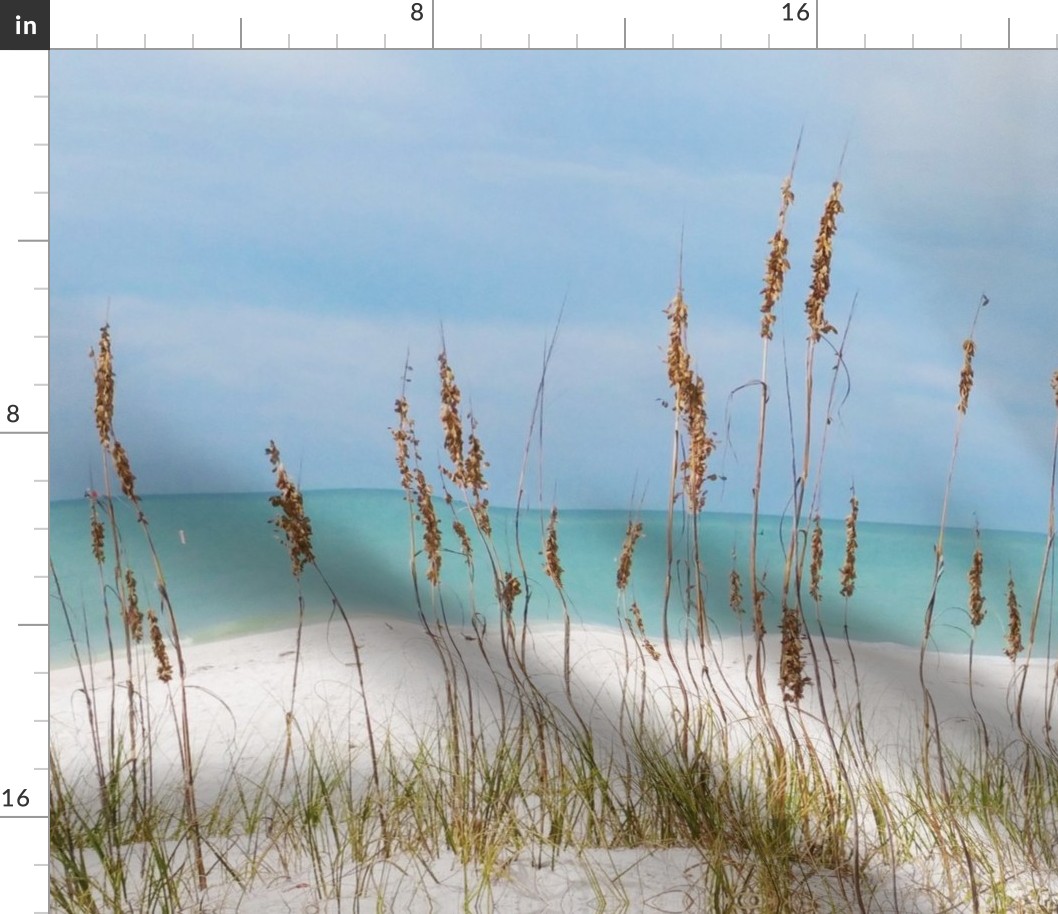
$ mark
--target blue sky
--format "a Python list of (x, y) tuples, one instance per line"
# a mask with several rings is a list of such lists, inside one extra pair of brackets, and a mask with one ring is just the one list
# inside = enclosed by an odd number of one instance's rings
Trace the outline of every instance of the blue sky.
[[(839, 174), (845, 185), (828, 315), (842, 330), (857, 299), (846, 351), (852, 390), (828, 432), (822, 513), (842, 517), (854, 482), (864, 519), (935, 524), (950, 460), (962, 342), (982, 292), (992, 300), (978, 324), (977, 379), (955, 473), (951, 518), (994, 528), (1041, 529), (1046, 523), (1055, 409), (1049, 379), (1058, 365), (1058, 60), (1046, 53), (286, 52), (137, 53), (55, 52), (51, 71), (52, 498), (75, 497), (99, 474), (88, 350), (109, 317), (118, 373), (116, 424), (144, 493), (262, 491), (272, 486), (264, 448), (273, 437), (305, 488), (395, 486), (390, 429), (406, 352), (415, 370), (409, 393), (428, 465), (438, 457), (436, 358), (443, 324), (450, 360), (480, 426), (495, 503), (513, 504), (544, 345), (565, 306), (546, 392), (543, 479), (529, 484), (568, 508), (665, 504), (672, 419), (658, 401), (666, 397), (664, 308), (675, 290), (680, 247), (696, 365), (706, 381), (711, 422), (721, 442), (712, 469), (728, 477), (709, 492), (709, 510), (747, 511), (754, 458), (757, 392), (731, 392), (760, 375), (759, 290), (782, 183), (803, 130), (789, 228), (792, 263), (769, 365), (774, 393), (763, 499), (766, 511), (782, 512), (790, 487), (790, 437), (781, 375), (785, 344), (796, 407), (803, 376), (805, 300), (813, 240), (830, 183)], [(816, 383), (826, 387), (833, 358), (819, 350)]]

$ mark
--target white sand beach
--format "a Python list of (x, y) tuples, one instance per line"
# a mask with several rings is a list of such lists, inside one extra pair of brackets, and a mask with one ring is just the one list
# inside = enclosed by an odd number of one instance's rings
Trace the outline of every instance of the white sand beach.
[[(326, 873), (307, 848), (272, 842), (265, 827), (255, 836), (225, 835), (209, 841), (208, 882), (195, 911), (275, 914), (291, 912), (388, 911), (682, 911), (716, 911), (700, 848), (681, 846), (576, 846), (542, 850), (519, 841), (483, 866), (439, 845), (419, 855), (402, 852), (368, 866), (329, 857)], [(623, 719), (633, 701), (663, 728), (681, 706), (680, 675), (694, 704), (720, 702), (727, 711), (722, 728), (734, 756), (762, 731), (754, 698), (753, 638), (716, 641), (706, 653), (708, 678), (689, 674), (703, 665), (678, 643), (677, 666), (641, 654), (628, 634), (615, 629), (574, 627), (571, 637), (571, 706), (564, 691), (562, 627), (529, 630), (524, 668), (543, 696), (590, 730), (598, 753), (620, 769), (629, 764)], [(199, 812), (242, 785), (276, 779), (282, 762), (295, 661), (295, 629), (185, 646), (188, 711)], [(445, 719), (445, 676), (440, 653), (421, 625), (373, 616), (351, 620), (361, 655), (366, 696), (375, 742), (398, 759), (438, 748), (438, 722)], [(306, 775), (305, 740), (347, 759), (352, 790), (369, 787), (372, 770), (356, 662), (347, 629), (341, 621), (304, 628), (293, 708), (294, 767)], [(854, 644), (866, 744), (875, 748), (876, 771), (897, 799), (920, 767), (923, 720), (918, 651), (894, 644)], [(1003, 657), (973, 658), (973, 705), (970, 700), (967, 656), (928, 653), (924, 670), (947, 746), (971, 754), (979, 744), (982, 722), (994, 747), (1015, 741), (1013, 675), (1018, 665)], [(939, 860), (912, 853), (896, 866), (879, 859), (862, 861), (870, 896), (858, 901), (838, 870), (805, 868), (797, 877), (804, 887), (797, 910), (935, 911), (972, 909), (965, 900), (953, 907)], [(96, 783), (81, 672), (74, 667), (52, 671), (51, 738), (53, 753), (72, 792), (90, 798)], [(462, 663), (457, 677), (481, 721), (498, 718), (505, 688), (508, 714), (516, 690), (493, 672), (506, 673), (503, 650), (492, 623), (482, 640), (468, 629), (449, 632)], [(176, 679), (167, 686), (153, 677), (153, 657), (143, 654), (148, 674), (155, 793), (179, 796), (181, 781), (175, 712), (179, 700)], [(768, 634), (765, 676), (777, 728), (800, 745), (811, 741), (829, 771), (836, 759), (823, 726), (817, 683), (809, 686), (798, 714), (787, 720), (777, 685), (778, 635)], [(1036, 870), (1027, 860), (1018, 872), (1001, 863), (1003, 891), (1026, 911), (1058, 911), (1058, 875)], [(127, 730), (124, 658), (115, 676), (106, 662), (89, 669), (99, 733), (107, 734), (113, 684), (118, 732)], [(1036, 659), (1028, 666), (1022, 721), (1025, 735), (1044, 747), (1048, 664)], [(838, 687), (847, 713), (854, 707), (853, 665), (846, 644), (831, 642)], [(831, 726), (838, 730), (823, 643), (816, 639)], [(768, 910), (749, 889), (733, 910)], [(806, 673), (816, 679), (808, 653)]]

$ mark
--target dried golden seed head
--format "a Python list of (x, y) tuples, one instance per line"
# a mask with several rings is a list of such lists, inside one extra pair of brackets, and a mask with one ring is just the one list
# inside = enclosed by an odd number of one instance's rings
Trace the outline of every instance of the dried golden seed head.
[(858, 499), (853, 495), (850, 499), (850, 512), (846, 519), (846, 538), (845, 559), (839, 573), (841, 582), (840, 594), (847, 599), (854, 594), (856, 575), (856, 555), (858, 544), (857, 535)]
[(1008, 626), (1006, 636), (1007, 647), (1004, 652), (1013, 662), (1023, 649), (1021, 634), (1020, 608), (1017, 600), (1013, 578), (1011, 573), (1008, 578), (1007, 598), (1008, 614)]
[(795, 199), (791, 187), (791, 179), (788, 175), (784, 180), (781, 189), (782, 201), (780, 210), (778, 227), (771, 241), (764, 277), (764, 284), (761, 293), (765, 298), (760, 309), (762, 314), (761, 327), (761, 336), (770, 340), (773, 335), (772, 327), (776, 319), (774, 309), (782, 294), (785, 276), (790, 267), (790, 263), (787, 257), (789, 242), (785, 235), (785, 222), (788, 209)]
[(135, 504), (139, 503), (135, 490), (135, 477), (131, 470), (131, 466), (126, 452), (120, 442), (115, 438), (110, 441), (110, 450), (114, 463), (114, 468), (119, 480), (124, 495)]
[(1053, 375), (1051, 381), (1051, 386), (1055, 396), (1055, 404), (1058, 408), (1058, 370)]
[(114, 378), (109, 329), (108, 323), (101, 328), (98, 352), (90, 351), (90, 357), (94, 358), (96, 391), (95, 402), (95, 419), (101, 445), (106, 448), (112, 434), (114, 405)]
[(984, 617), (984, 605), (985, 599), (982, 593), (983, 561), (983, 553), (978, 547), (973, 554), (970, 569), (968, 573), (968, 580), (970, 585), (969, 608), (971, 625), (975, 627), (980, 625)]
[(633, 601), (630, 610), (643, 647), (655, 662), (660, 661), (660, 654), (657, 649), (646, 635), (645, 626), (643, 622), (642, 614), (637, 602)]
[(554, 582), (557, 587), (561, 590), (563, 569), (559, 560), (557, 532), (557, 507), (552, 507), (549, 522), (547, 526), (544, 546), (545, 564), (545, 572)]
[(510, 571), (504, 573), (503, 577), (498, 583), (498, 592), (497, 596), (502, 607), (508, 614), (512, 612), (515, 600), (522, 590), (521, 583)]
[(643, 523), (629, 520), (623, 545), (619, 560), (616, 583), (619, 591), (624, 591), (628, 585), (632, 567), (633, 555), (636, 543), (643, 533)]
[(801, 640), (802, 627), (799, 612), (790, 608), (784, 608), (782, 615), (781, 636), (780, 683), (783, 689), (784, 701), (798, 701), (803, 697), (805, 686), (811, 683), (811, 679), (804, 675), (804, 661)]
[(976, 349), (972, 339), (967, 339), (963, 341), (964, 361), (960, 374), (959, 391), (960, 397), (958, 407), (959, 412), (965, 414), (968, 407), (968, 401), (973, 385), (974, 374), (972, 364)]
[(472, 544), (466, 528), (464, 524), (457, 520), (453, 520), (452, 525), (453, 529), (460, 541), (462, 551), (464, 556), (468, 562), (472, 559), (473, 553)]
[(281, 459), (279, 450), (273, 439), (266, 450), (276, 478), (274, 482), (279, 493), (270, 497), (269, 501), (272, 506), (280, 509), (281, 514), (270, 521), (282, 534), (291, 559), (292, 571), (295, 577), (300, 577), (306, 564), (312, 564), (315, 560), (311, 542), (312, 534), (311, 523), (304, 510), (302, 494), (287, 473)]
[(427, 580), (435, 586), (439, 584), (442, 561), (441, 545), (442, 541), (440, 524), (435, 511), (432, 499), (432, 491), (421, 468), (414, 469), (416, 517), (423, 524), (423, 546), (428, 561)]
[(824, 210), (815, 244), (815, 250), (812, 263), (812, 280), (810, 292), (805, 307), (812, 341), (817, 341), (826, 333), (836, 332), (836, 328), (827, 321), (824, 314), (824, 305), (830, 289), (830, 278), (832, 255), (832, 242), (837, 229), (837, 215), (844, 211), (839, 199), (843, 187), (840, 182), (835, 181)]
[(147, 616), (149, 624), (149, 631), (153, 654), (158, 664), (157, 673), (159, 680), (163, 682), (169, 682), (172, 678), (173, 673), (162, 633), (158, 624), (158, 619), (152, 608), (148, 610)]
[(675, 395), (675, 410), (684, 427), (688, 442), (686, 456), (680, 466), (684, 491), (690, 512), (698, 513), (704, 505), (704, 484), (708, 476), (707, 466), (709, 458), (715, 448), (715, 439), (707, 431), (704, 381), (691, 369), (691, 359), (686, 347), (687, 309), (681, 289), (665, 312), (670, 321), (669, 346), (667, 357), (668, 376)]
[(741, 582), (741, 578), (737, 568), (733, 567), (730, 573), (729, 580), (729, 603), (733, 611), (738, 615), (744, 614), (744, 605)]
[(99, 519), (95, 501), (93, 500), (91, 507), (91, 513), (90, 522), (92, 546), (92, 552), (97, 564), (102, 565), (105, 557), (104, 549), (105, 537), (105, 532), (103, 524)]
[(820, 585), (821, 581), (821, 573), (824, 555), (823, 544), (823, 534), (819, 516), (817, 515), (814, 522), (811, 537), (810, 594), (815, 601), (821, 601)]
[(448, 362), (446, 353), (443, 349), (438, 358), (441, 387), (441, 399), (440, 418), (444, 436), (444, 446), (448, 454), (452, 470), (444, 470), (445, 474), (460, 486), (466, 485), (463, 469), (463, 438), (462, 423), (459, 413), (461, 397), (460, 391), (456, 383), (454, 374)]
[(482, 446), (474, 430), (476, 426), (475, 420), (471, 416), (471, 423), (472, 431), (468, 438), (469, 443), (465, 463), (466, 484), (476, 496), (480, 491), (488, 488), (483, 472), (490, 464), (485, 460)]
[(482, 499), (471, 505), (471, 512), (476, 524), (484, 537), (488, 538), (492, 533), (491, 523), (489, 515), (489, 499)]
[(401, 480), (401, 486), (407, 498), (411, 499), (414, 486), (414, 482), (411, 471), (411, 462), (413, 454), (418, 457), (417, 449), (418, 443), (414, 436), (414, 428), (406, 398), (402, 396), (395, 401), (395, 410), (399, 420), (397, 428), (390, 430), (396, 446), (396, 460)]
[(138, 604), (137, 584), (132, 569), (127, 569), (125, 574), (126, 590), (126, 596), (124, 612), (124, 620), (134, 643), (142, 643), (143, 635), (143, 613)]

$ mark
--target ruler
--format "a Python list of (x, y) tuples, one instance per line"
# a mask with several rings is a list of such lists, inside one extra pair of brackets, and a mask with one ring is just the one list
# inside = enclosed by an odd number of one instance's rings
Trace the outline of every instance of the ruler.
[(7, 180), (0, 182), (0, 283), (3, 293), (3, 356), (0, 360), (0, 467), (5, 481), (0, 544), (0, 662), (4, 687), (0, 708), (3, 737), (0, 767), (0, 861), (4, 878), (5, 909), (20, 912), (46, 912), (48, 900), (48, 452), (49, 100), (48, 50), (40, 35), (21, 35), (22, 19), (13, 15), (16, 34), (0, 44), (0, 104), (5, 124), (0, 133), (0, 157)]
[(493, 0), (369, 0), (360, 4), (306, 0), (293, 7), (277, 3), (185, 0), (177, 5), (123, 1), (87, 3), (82, 0), (51, 0), (51, 48), (204, 49), (720, 49), (1058, 49), (1058, 6), (1033, 0), (1008, 0), (1004, 3), (969, 0), (954, 6), (941, 0), (889, 0), (883, 4), (841, 0), (740, 0), (726, 3), (677, 0), (538, 0), (528, 3), (497, 3)]
[(7, 179), (0, 183), (0, 280), (4, 295), (4, 357), (0, 362), (0, 462), (6, 482), (0, 560), (3, 632), (0, 651), (6, 698), (0, 705), (5, 746), (0, 767), (0, 861), (5, 911), (39, 914), (48, 910), (48, 490), (49, 60), (51, 52), (74, 50), (275, 50), (312, 49), (338, 51), (433, 50), (672, 51), (805, 50), (828, 51), (931, 50), (1055, 51), (1058, 47), (1058, 6), (1027, 0), (959, 3), (894, 0), (880, 5), (832, 0), (746, 0), (729, 4), (656, 0), (543, 0), (522, 4), (498, 4), (491, 0), (377, 0), (356, 4), (305, 0), (295, 6), (276, 2), (234, 3), (229, 0), (185, 0), (179, 4), (70, 0), (17, 0), (0, 43), (1, 158)]

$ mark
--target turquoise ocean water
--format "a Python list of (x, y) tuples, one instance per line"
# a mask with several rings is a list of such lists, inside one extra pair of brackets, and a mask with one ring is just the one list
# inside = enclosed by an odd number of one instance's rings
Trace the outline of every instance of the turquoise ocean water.
[[(296, 625), (298, 592), (285, 549), (268, 520), (275, 514), (266, 493), (145, 497), (143, 503), (184, 640), (199, 641)], [(418, 616), (410, 572), (409, 509), (400, 491), (338, 490), (304, 493), (319, 566), (350, 613), (379, 613), (412, 620)], [(842, 635), (846, 618), (853, 639), (919, 645), (933, 572), (936, 530), (930, 527), (860, 523), (856, 591), (849, 603), (839, 596), (838, 572), (844, 557), (844, 523), (823, 521), (825, 554), (820, 617), (828, 634)], [(105, 645), (103, 586), (90, 549), (88, 501), (80, 498), (51, 504), (51, 556), (73, 628), (73, 636), (52, 582), (51, 655), (55, 666), (73, 662), (72, 641), (100, 656)], [(628, 519), (627, 511), (571, 510), (560, 513), (558, 531), (564, 583), (573, 618), (590, 624), (619, 624), (615, 574)], [(1023, 635), (1038, 583), (1045, 541), (1041, 534), (982, 531), (986, 618), (977, 635), (977, 653), (1000, 654), (1004, 648), (1008, 567), (1012, 572), (1024, 615)], [(733, 548), (748, 604), (748, 515), (704, 513), (700, 520), (710, 622), (719, 633), (737, 634), (740, 625), (727, 600)], [(515, 571), (516, 532), (529, 576), (529, 619), (562, 621), (561, 601), (542, 569), (542, 514), (525, 511), (493, 508), (494, 539), (504, 560)], [(967, 573), (975, 543), (971, 530), (948, 530), (945, 541), (945, 570), (936, 606), (932, 642), (941, 651), (965, 651), (969, 644)], [(630, 592), (640, 606), (649, 631), (660, 633), (662, 589), (666, 565), (666, 513), (642, 512), (645, 534), (637, 546)], [(475, 608), (493, 625), (498, 611), (484, 548), (477, 542), (476, 584), (471, 588), (461, 554), (446, 551), (442, 568), (444, 609), (451, 623), (466, 622)], [(786, 521), (762, 518), (758, 551), (768, 596), (766, 628), (777, 631)], [(117, 505), (123, 549), (140, 582), (141, 606), (158, 606), (154, 566), (130, 506)], [(310, 567), (302, 579), (309, 621), (323, 621), (331, 614), (331, 596)], [(451, 509), (437, 502), (448, 551), (459, 544), (450, 530)], [(1051, 617), (1048, 580), (1037, 642), (1046, 643)], [(427, 613), (434, 614), (420, 561), (420, 584)], [(683, 624), (678, 601), (670, 611), (670, 624)], [(806, 607), (815, 631), (816, 606), (805, 593)]]

